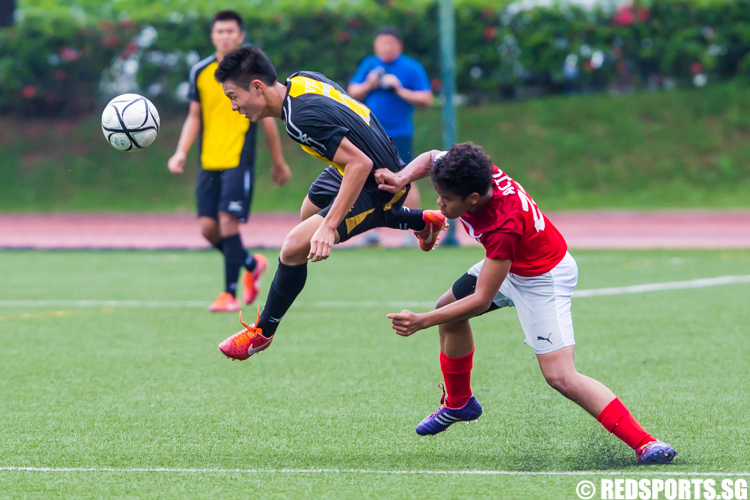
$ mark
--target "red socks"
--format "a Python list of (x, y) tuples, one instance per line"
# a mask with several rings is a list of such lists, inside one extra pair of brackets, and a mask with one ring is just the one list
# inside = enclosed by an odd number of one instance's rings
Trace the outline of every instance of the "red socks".
[(464, 406), (472, 395), (472, 391), (470, 386), (471, 372), (473, 364), (473, 360), (474, 348), (472, 352), (465, 356), (458, 358), (450, 358), (440, 351), (440, 364), (444, 379), (447, 395), (445, 404), (450, 408), (460, 408)]
[(633, 449), (636, 450), (645, 444), (657, 440), (645, 431), (618, 398), (614, 398), (602, 411), (597, 418), (597, 421), (601, 423), (607, 431), (612, 433)]

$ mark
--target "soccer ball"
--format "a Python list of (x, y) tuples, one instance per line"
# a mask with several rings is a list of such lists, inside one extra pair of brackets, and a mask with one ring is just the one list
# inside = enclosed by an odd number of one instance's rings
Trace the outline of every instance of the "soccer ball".
[(155, 106), (145, 97), (135, 94), (123, 94), (111, 100), (104, 109), (101, 122), (102, 131), (107, 141), (116, 149), (120, 151), (135, 151), (146, 147), (154, 141), (160, 128), (160, 118)]

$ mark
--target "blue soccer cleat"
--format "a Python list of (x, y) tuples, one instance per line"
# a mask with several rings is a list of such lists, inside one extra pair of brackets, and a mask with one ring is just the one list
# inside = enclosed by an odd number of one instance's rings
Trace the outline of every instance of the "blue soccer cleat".
[(472, 395), (463, 407), (455, 409), (445, 406), (446, 396), (442, 384), (438, 384), (443, 390), (443, 395), (441, 399), (441, 406), (438, 411), (427, 417), (420, 422), (416, 428), (416, 433), (422, 436), (434, 435), (444, 431), (452, 424), (458, 422), (468, 422), (477, 420), (482, 415), (482, 408), (476, 398)]
[(642, 464), (667, 464), (672, 462), (677, 453), (671, 445), (661, 441), (653, 441), (640, 447), (636, 452), (638, 462)]

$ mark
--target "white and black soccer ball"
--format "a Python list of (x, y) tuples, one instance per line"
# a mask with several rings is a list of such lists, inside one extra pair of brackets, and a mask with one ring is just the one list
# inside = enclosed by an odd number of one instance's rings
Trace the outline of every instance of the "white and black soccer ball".
[(155, 139), (160, 127), (160, 120), (158, 112), (153, 104), (146, 98), (137, 94), (123, 94), (111, 100), (104, 109), (101, 122), (102, 132), (109, 143), (116, 149), (120, 151), (135, 151), (149, 146)]

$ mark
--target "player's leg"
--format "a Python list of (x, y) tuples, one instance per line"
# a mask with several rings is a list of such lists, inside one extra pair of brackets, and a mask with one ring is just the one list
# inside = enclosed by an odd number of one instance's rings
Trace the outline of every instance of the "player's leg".
[(218, 216), (218, 207), (221, 189), (221, 171), (208, 171), (201, 168), (197, 175), (195, 192), (196, 200), (197, 215), (202, 236), (215, 248), (221, 252), (221, 237), (219, 229)]
[(612, 391), (598, 381), (577, 372), (574, 365), (574, 346), (568, 346), (552, 352), (537, 355), (539, 365), (547, 383), (564, 396), (580, 406), (595, 418), (599, 416), (606, 406), (616, 397)]
[(667, 463), (672, 461), (676, 453), (670, 445), (659, 441), (643, 429), (627, 408), (614, 393), (601, 382), (577, 372), (574, 363), (574, 346), (569, 346), (549, 353), (537, 355), (539, 365), (548, 384), (566, 397), (580, 406), (599, 421), (604, 427), (636, 451), (638, 460), (643, 463)]
[(390, 200), (383, 200), (386, 206), (382, 226), (390, 228), (404, 230), (412, 230), (419, 241), (420, 248), (424, 251), (432, 250), (438, 242), (441, 231), (447, 228), (447, 218), (438, 210), (431, 210), (411, 209), (404, 206), (405, 201), (410, 193), (416, 186), (412, 184), (395, 194), (390, 196)]
[(306, 196), (302, 204), (300, 211), (300, 220), (304, 221), (317, 214), (323, 209), (325, 205), (321, 207), (318, 206), (309, 199), (309, 196)]
[(244, 360), (256, 353), (266, 349), (271, 343), (281, 320), (304, 287), (307, 275), (307, 258), (310, 248), (310, 240), (325, 219), (321, 215), (315, 215), (302, 222), (287, 235), (281, 250), (277, 271), (271, 284), (263, 311), (259, 313), (256, 323), (249, 325), (243, 323), (244, 329), (219, 344), (219, 350), (226, 356), (234, 360)]
[(238, 167), (224, 170), (222, 174), (220, 196), (218, 205), (219, 215), (219, 227), (221, 235), (221, 245), (225, 263), (225, 293), (236, 296), (240, 272), (244, 266), (247, 270), (245, 278), (245, 290), (243, 298), (247, 304), (249, 299), (254, 299), (258, 291), (254, 283), (253, 273), (264, 272), (266, 265), (265, 258), (259, 255), (257, 259), (245, 250), (239, 230), (240, 224), (246, 222), (249, 215), (253, 189), (253, 164), (245, 158)]
[[(472, 395), (471, 384), (471, 371), (473, 366), (474, 340), (469, 319), (448, 323), (439, 326), (440, 358), (440, 366), (443, 377), (446, 394), (444, 405), (450, 408), (459, 408), (464, 407)], [(444, 307), (456, 300), (453, 289), (444, 294), (438, 301), (436, 308)]]
[(571, 311), (571, 297), (577, 282), (578, 274), (575, 260), (567, 254), (553, 270), (539, 277), (525, 278), (509, 275), (501, 290), (515, 301), (519, 318), (526, 337), (525, 343), (534, 348), (542, 372), (549, 385), (592, 415), (609, 431), (613, 433), (636, 451), (639, 461), (647, 463), (670, 462), (676, 454), (670, 445), (658, 441), (645, 431), (611, 390), (596, 380), (577, 372), (574, 363), (574, 335)]
[(324, 219), (321, 215), (315, 215), (302, 222), (289, 233), (284, 242), (280, 253), (278, 269), (269, 289), (268, 297), (257, 326), (262, 330), (262, 335), (268, 338), (273, 337), (281, 320), (304, 287), (307, 275), (307, 259), (310, 249), (310, 241), (315, 233), (323, 223)]
[[(261, 329), (263, 337), (270, 338), (274, 335), (281, 320), (304, 287), (307, 275), (307, 259), (310, 249), (310, 240), (323, 222), (325, 212), (320, 212), (319, 206), (329, 207), (338, 192), (342, 179), (341, 174), (332, 166), (322, 172), (311, 186), (303, 203), (301, 211), (302, 222), (295, 227), (286, 237), (281, 249), (278, 268), (270, 287), (267, 301), (255, 327)], [(316, 208), (322, 215), (312, 212)], [(337, 233), (336, 242), (340, 241)]]
[(219, 211), (219, 227), (221, 235), (221, 246), (224, 257), (225, 271), (225, 292), (230, 294), (236, 296), (239, 273), (244, 261), (246, 254), (242, 244), (241, 237), (239, 233), (239, 219), (234, 215), (224, 211)]
[(336, 167), (330, 165), (320, 173), (309, 189), (307, 195), (303, 201), (300, 213), (301, 220), (306, 220), (332, 204), (340, 189), (343, 177)]
[[(401, 137), (392, 137), (393, 140), (397, 147), (400, 157), (404, 163), (409, 164), (413, 159), (414, 155), (413, 136), (405, 136)], [(411, 210), (409, 211), (419, 210), (421, 205), (420, 192), (417, 184), (412, 184), (404, 202), (404, 208)], [(416, 242), (411, 235), (406, 234), (401, 246), (414, 246)], [(424, 230), (421, 227), (419, 231)]]
[(223, 237), (231, 238), (231, 252), (227, 257), (228, 264), (227, 269), (228, 279), (234, 278), (244, 267), (242, 300), (244, 304), (250, 304), (255, 301), (260, 292), (260, 281), (262, 276), (268, 268), (268, 260), (261, 254), (255, 254), (246, 251), (239, 230), (240, 224), (246, 223), (249, 217), (253, 197), (255, 181), (254, 177), (255, 155), (254, 141), (247, 140), (243, 149), (240, 160), (240, 164), (237, 168), (226, 171), (222, 189), (222, 195), (220, 208), (228, 213), (228, 226), (223, 232)]
[(221, 234), (219, 228), (219, 223), (217, 219), (205, 216), (198, 218), (201, 234), (212, 246), (220, 252), (222, 251), (221, 238)]
[[(255, 324), (227, 339), (219, 345), (219, 349), (230, 358), (243, 360), (269, 346), (281, 320), (304, 287), (307, 275), (307, 257), (311, 248), (310, 241), (323, 222), (330, 209), (329, 205), (318, 214), (311, 216), (296, 226), (287, 236), (282, 246), (277, 271), (269, 290), (267, 301)], [(383, 221), (384, 206), (379, 200), (380, 191), (374, 192), (363, 190), (345, 219), (337, 226), (335, 243), (346, 240), (376, 226)], [(307, 194), (309, 198), (312, 191)]]
[[(225, 256), (226, 251), (221, 232), (219, 217), (219, 209), (221, 194), (223, 171), (210, 171), (201, 169), (198, 174), (196, 186), (196, 204), (201, 232), (206, 240)], [(207, 309), (213, 312), (233, 312), (238, 311), (240, 307), (232, 292), (225, 286), (224, 290)]]
[[(425, 418), (417, 427), (416, 432), (421, 435), (431, 435), (444, 431), (455, 422), (476, 420), (482, 413), (482, 407), (473, 395), (471, 387), (471, 372), (473, 367), (474, 339), (469, 320), (462, 320), (444, 324), (439, 326), (440, 347), (440, 365), (444, 383), (444, 395), (441, 401), (441, 408), (435, 413)], [(452, 288), (439, 299), (436, 307), (440, 308), (474, 293), (478, 274), (482, 266), (478, 264), (455, 282)], [(485, 313), (512, 304), (506, 297), (499, 295)]]

